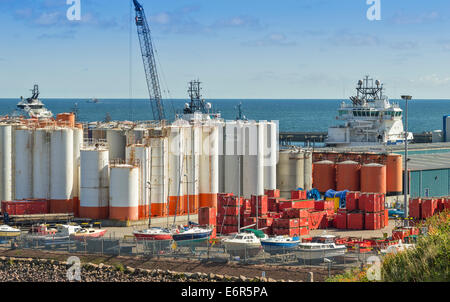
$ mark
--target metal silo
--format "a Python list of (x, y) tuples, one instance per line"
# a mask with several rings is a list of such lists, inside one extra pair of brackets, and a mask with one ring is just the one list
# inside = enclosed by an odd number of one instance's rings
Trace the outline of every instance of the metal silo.
[(32, 164), (33, 154), (32, 156), (33, 142), (33, 132), (25, 127), (20, 127), (15, 130), (15, 143), (14, 154), (15, 158), (14, 162), (15, 170), (15, 194), (14, 199), (19, 200), (33, 198), (33, 186), (32, 181), (33, 177), (32, 170), (33, 169)]
[(0, 125), (0, 201), (11, 201), (13, 196), (12, 195), (12, 132), (12, 127), (8, 125)]
[(179, 214), (183, 211), (184, 201), (183, 182), (184, 184), (184, 170), (186, 165), (184, 155), (184, 148), (183, 144), (184, 138), (184, 133), (182, 126), (170, 126), (169, 143), (169, 215)]
[(264, 170), (264, 188), (270, 190), (277, 189), (277, 179), (276, 177), (278, 148), (277, 125), (275, 122), (268, 122), (267, 125), (266, 138), (264, 146), (264, 153), (265, 151), (264, 162), (265, 165)]
[(151, 157), (151, 178), (150, 183), (151, 205), (151, 215), (162, 217), (167, 215), (168, 187), (169, 174), (168, 157), (168, 137), (150, 137)]
[(291, 198), (291, 191), (300, 188), (304, 188), (304, 154), (303, 150), (292, 149), (294, 150), (283, 150), (279, 152), (279, 159), (277, 167), (277, 185), (280, 190), (280, 196), (283, 198)]
[(312, 188), (313, 179), (312, 176), (313, 172), (312, 167), (312, 152), (310, 151), (305, 151), (304, 156), (304, 189), (307, 190), (311, 190)]
[(140, 145), (131, 145), (127, 147), (126, 152), (126, 157), (128, 162), (133, 162), (137, 160), (137, 164), (139, 165), (139, 207), (138, 211), (139, 215), (139, 219), (145, 219), (149, 217), (150, 190), (148, 183), (150, 181), (151, 163), (151, 151), (150, 147), (144, 145), (138, 144)]
[(186, 140), (186, 156), (187, 160), (186, 169), (187, 181), (185, 184), (185, 211), (187, 214), (188, 208), (190, 213), (196, 213), (199, 207), (199, 194), (200, 185), (199, 181), (200, 171), (200, 164), (202, 141), (202, 128), (200, 123), (196, 122), (190, 127), (185, 129), (189, 132), (185, 138)]
[[(224, 193), (233, 193), (237, 195), (240, 190), (242, 196), (242, 188), (243, 184), (242, 180), (243, 148), (243, 121), (226, 121), (224, 128), (224, 154), (223, 158), (224, 164)], [(240, 183), (240, 189), (238, 186)]]
[(242, 178), (243, 189), (242, 193), (245, 198), (249, 198), (253, 195), (257, 195), (259, 178), (262, 175), (258, 175), (258, 152), (259, 148), (258, 139), (258, 125), (252, 121), (244, 124), (243, 129), (243, 141), (244, 151), (243, 155)]
[(109, 218), (111, 219), (123, 221), (134, 221), (138, 220), (139, 192), (139, 167), (131, 165), (117, 164), (119, 165), (112, 165), (110, 171), (110, 178), (109, 195), (110, 199), (109, 208)]
[(50, 213), (68, 213), (73, 212), (73, 183), (74, 173), (73, 152), (74, 148), (73, 143), (73, 130), (69, 128), (55, 128), (51, 134), (51, 147), (50, 154), (51, 158), (50, 163)]
[(107, 219), (109, 215), (109, 183), (110, 179), (109, 174), (109, 154), (108, 149), (104, 146), (87, 146), (82, 149), (80, 153), (80, 201), (79, 216), (84, 218), (99, 219)]
[(50, 164), (51, 160), (50, 156), (51, 140), (51, 129), (47, 128), (43, 128), (34, 130), (33, 164), (33, 169), (32, 173), (33, 177), (33, 198), (40, 199), (50, 199)]
[(264, 185), (265, 175), (265, 155), (265, 143), (266, 131), (267, 125), (265, 121), (260, 121), (257, 125), (257, 164), (255, 174), (256, 172), (256, 191), (254, 195), (259, 196), (263, 196), (265, 187)]
[(109, 158), (112, 160), (120, 159), (121, 160), (125, 160), (126, 156), (125, 151), (126, 153), (126, 140), (127, 142), (125, 131), (121, 129), (116, 128), (114, 129), (107, 129), (106, 132), (106, 139), (109, 145)]
[(217, 207), (217, 195), (219, 191), (219, 129), (217, 124), (213, 123), (212, 122), (209, 142), (210, 144), (209, 152), (210, 151), (209, 157), (210, 165), (210, 187), (209, 191), (210, 197), (210, 202), (209, 207)]
[(83, 143), (83, 135), (84, 133), (82, 128), (74, 128), (73, 131), (74, 136), (73, 149), (73, 169), (74, 173), (73, 188), (74, 215), (78, 217), (78, 212), (80, 204), (80, 164), (81, 166), (80, 159), (80, 150)]

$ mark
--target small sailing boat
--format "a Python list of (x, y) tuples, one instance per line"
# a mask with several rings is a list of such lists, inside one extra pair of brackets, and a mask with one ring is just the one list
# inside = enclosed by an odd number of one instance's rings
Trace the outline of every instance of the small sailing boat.
[(284, 253), (291, 251), (296, 248), (297, 248), (300, 242), (300, 238), (295, 236), (296, 237), (280, 236), (276, 236), (274, 237), (267, 238), (265, 239), (261, 239), (261, 244), (265, 251), (271, 254), (275, 254)]
[(250, 229), (246, 229), (241, 233), (237, 233), (232, 237), (221, 240), (225, 247), (226, 252), (232, 256), (237, 256), (246, 258), (256, 256), (262, 249), (261, 240), (267, 239), (267, 235), (259, 230)]
[(142, 230), (137, 230), (133, 232), (133, 234), (137, 240), (172, 240), (172, 234), (168, 229), (156, 227), (150, 227), (150, 228)]

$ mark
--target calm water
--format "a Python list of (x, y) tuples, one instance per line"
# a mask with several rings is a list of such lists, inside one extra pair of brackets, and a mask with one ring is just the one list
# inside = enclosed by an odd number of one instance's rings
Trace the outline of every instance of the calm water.
[[(247, 118), (253, 120), (280, 120), (280, 131), (326, 131), (330, 125), (340, 124), (336, 120), (337, 110), (341, 100), (242, 100), (242, 109)], [(126, 99), (105, 99), (96, 104), (89, 103), (85, 100), (65, 99), (41, 99), (54, 114), (73, 111), (76, 102), (79, 110), (78, 119), (83, 122), (103, 120), (108, 112), (113, 120), (149, 120), (153, 117), (149, 101), (141, 99), (130, 100)], [(442, 129), (444, 115), (450, 115), (450, 100), (414, 100), (408, 104), (409, 131), (420, 132)], [(237, 106), (241, 100), (208, 100), (216, 111), (219, 111), (224, 119), (235, 119), (237, 114)], [(165, 100), (166, 117), (172, 120), (176, 111), (180, 112), (187, 100)], [(0, 99), (0, 115), (10, 114), (14, 110), (18, 99)], [(404, 102), (399, 100), (400, 107), (404, 108)]]

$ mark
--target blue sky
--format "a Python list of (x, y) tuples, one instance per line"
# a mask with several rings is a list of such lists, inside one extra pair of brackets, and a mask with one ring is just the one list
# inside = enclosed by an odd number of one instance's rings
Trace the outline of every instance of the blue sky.
[[(369, 5), (363, 0), (140, 0), (146, 10), (158, 54), (159, 70), (165, 97), (186, 98), (187, 81), (199, 78), (203, 83), (203, 93), (206, 98), (345, 98), (353, 94), (357, 80), (369, 74), (385, 83), (386, 94), (395, 99), (406, 92), (417, 98), (450, 98), (450, 0), (381, 0), (381, 21), (369, 21), (366, 16)], [(67, 0), (0, 0), (0, 98), (15, 98), (26, 94), (35, 82), (39, 84), (42, 97), (91, 98), (128, 98), (130, 94), (130, 28), (131, 32), (131, 97), (136, 98), (148, 97), (135, 24), (130, 22), (130, 0), (81, 0), (81, 21), (66, 20)]]

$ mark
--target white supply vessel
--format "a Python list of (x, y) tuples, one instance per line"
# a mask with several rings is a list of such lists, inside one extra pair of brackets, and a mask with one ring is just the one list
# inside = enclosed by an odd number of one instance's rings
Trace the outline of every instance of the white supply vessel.
[[(360, 80), (356, 89), (358, 94), (350, 98), (352, 103), (342, 102), (338, 112), (336, 119), (344, 121), (344, 125), (328, 127), (328, 136), (325, 142), (327, 146), (343, 147), (350, 146), (392, 145), (401, 144), (405, 143), (405, 135), (402, 118), (403, 110), (399, 107), (398, 103), (391, 103), (387, 96), (383, 95), (383, 84), (366, 76), (365, 80)], [(413, 135), (410, 131), (407, 136), (408, 141), (413, 140)]]
[(45, 105), (38, 99), (39, 95), (39, 90), (38, 85), (34, 85), (34, 87), (32, 90), (32, 97), (25, 99), (21, 96), (21, 101), (17, 104), (18, 112), (14, 113), (17, 115), (23, 115), (20, 113), (25, 113), (27, 118), (53, 118), (53, 113), (45, 107)]

